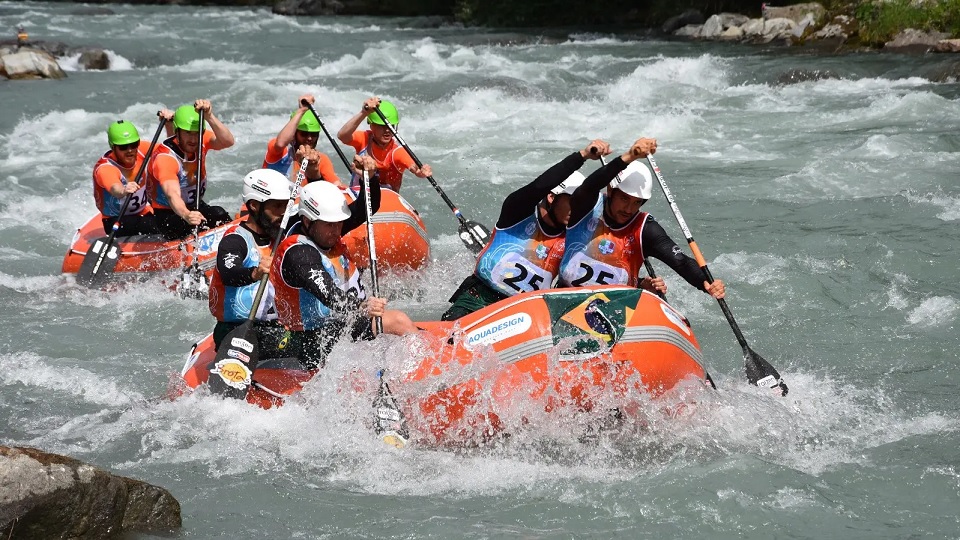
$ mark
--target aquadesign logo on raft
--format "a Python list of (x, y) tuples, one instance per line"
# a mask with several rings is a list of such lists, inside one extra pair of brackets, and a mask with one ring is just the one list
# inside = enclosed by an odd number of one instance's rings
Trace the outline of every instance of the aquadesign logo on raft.
[(483, 345), (489, 345), (520, 334), (528, 330), (532, 324), (532, 318), (529, 314), (521, 312), (498, 320), (471, 331), (467, 333), (465, 344), (466, 348), (471, 348)]

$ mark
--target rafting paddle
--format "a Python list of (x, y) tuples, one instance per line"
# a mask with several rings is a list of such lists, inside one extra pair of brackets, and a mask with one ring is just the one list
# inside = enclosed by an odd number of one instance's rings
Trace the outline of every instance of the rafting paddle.
[[(380, 368), (377, 372), (379, 383), (377, 395), (373, 401), (375, 430), (384, 442), (398, 448), (404, 448), (410, 435), (404, 417), (384, 378), (385, 370)], [(373, 297), (379, 297), (379, 290), (377, 272), (377, 259), (374, 232), (371, 219), (373, 214), (370, 190), (370, 179), (367, 170), (363, 168), (362, 173), (365, 201), (367, 236), (368, 251), (370, 262), (371, 292)], [(383, 334), (382, 317), (374, 317), (373, 322), (376, 335)]]
[[(742, 349), (744, 358), (746, 375), (749, 382), (760, 387), (771, 388), (779, 388), (782, 396), (786, 396), (788, 392), (788, 387), (778, 372), (771, 364), (750, 348), (725, 300), (718, 298), (718, 302)], [(652, 155), (647, 155), (647, 160), (654, 173), (684, 235), (705, 278), (708, 283), (713, 283), (714, 279), (705, 260), (692, 236), (668, 187)]]
[(304, 99), (301, 100), (301, 105), (305, 106), (315, 117), (324, 133), (339, 156), (343, 163), (349, 173), (351, 169), (350, 163), (339, 146), (332, 137), (321, 120), (311, 103)]
[[(199, 250), (199, 235), (200, 225), (195, 225), (193, 232), (193, 252), (189, 255), (193, 260), (192, 264), (187, 264), (182, 273), (177, 289), (181, 299), (190, 297), (200, 299), (204, 298), (208, 290), (208, 286), (205, 275), (199, 266), (199, 258), (196, 254)], [(202, 195), (201, 186), (203, 166), (204, 110), (199, 110), (199, 136), (196, 173), (195, 171), (196, 189), (196, 203), (195, 210), (199, 212)]]
[[(109, 236), (99, 238), (93, 242), (85, 255), (77, 274), (76, 279), (77, 283), (93, 288), (101, 286), (108, 278), (116, 266), (122, 253), (120, 246), (114, 246), (115, 237), (120, 227), (120, 220), (124, 215), (132, 199), (132, 194), (127, 194), (120, 209)], [(165, 118), (161, 117), (160, 122), (133, 182), (139, 185), (155, 146), (158, 141), (166, 122)]]
[[(451, 210), (459, 223), (458, 235), (466, 247), (476, 255), (480, 254), (490, 237), (490, 232), (488, 228), (478, 222), (466, 220), (460, 211), (449, 198), (431, 175), (427, 179)], [(395, 138), (414, 161), (417, 166), (422, 168), (423, 164), (400, 136), (396, 128), (386, 118), (378, 106), (373, 109)]]
[[(259, 361), (259, 337), (254, 321), (267, 286), (269, 273), (262, 275), (249, 315), (246, 320), (227, 334), (221, 342), (215, 358), (211, 365), (208, 384), (213, 393), (236, 399), (245, 399), (252, 382), (252, 377)], [(308, 160), (303, 159), (295, 183), (291, 185), (291, 193), (278, 231), (270, 247), (271, 256), (275, 253), (278, 245), (283, 237), (290, 217), (294, 210)]]

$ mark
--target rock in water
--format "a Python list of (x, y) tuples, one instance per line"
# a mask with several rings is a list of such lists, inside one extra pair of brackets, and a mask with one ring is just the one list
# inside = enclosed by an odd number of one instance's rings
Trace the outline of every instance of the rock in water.
[(57, 79), (65, 78), (66, 74), (62, 70), (53, 56), (46, 52), (36, 49), (22, 48), (18, 51), (0, 56), (0, 74), (10, 79), (38, 79), (42, 78)]
[(110, 66), (110, 59), (104, 50), (100, 49), (90, 49), (81, 53), (78, 62), (85, 70), (107, 70)]
[(62, 538), (105, 539), (119, 538), (127, 531), (170, 530), (181, 527), (180, 503), (164, 489), (140, 481), (115, 475), (75, 459), (30, 448), (15, 448), (0, 446), (0, 538), (24, 540)]

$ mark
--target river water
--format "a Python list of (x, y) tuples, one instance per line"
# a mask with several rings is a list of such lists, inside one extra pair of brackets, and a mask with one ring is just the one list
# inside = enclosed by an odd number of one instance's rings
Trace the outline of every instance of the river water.
[[(114, 68), (104, 72), (71, 71), (63, 81), (0, 82), (0, 442), (60, 452), (167, 488), (184, 504), (182, 538), (706, 538), (960, 538), (960, 425), (958, 421), (960, 254), (960, 86), (919, 77), (951, 59), (869, 54), (829, 57), (750, 47), (656, 41), (592, 34), (524, 34), (426, 25), (416, 19), (284, 18), (262, 10), (111, 6), (116, 16), (71, 15), (78, 5), (0, 1), (0, 29), (22, 23), (33, 37), (109, 48)], [(110, 292), (88, 291), (60, 275), (60, 264), (75, 229), (94, 213), (89, 171), (105, 146), (105, 126), (120, 117), (134, 121), (147, 139), (155, 128), (155, 110), (209, 97), (238, 144), (209, 158), (211, 201), (235, 208), (241, 176), (259, 164), (265, 149), (304, 92), (314, 92), (324, 124), (335, 131), (371, 94), (391, 98), (401, 110), (403, 136), (468, 218), (492, 225), (504, 196), (592, 138), (603, 137), (621, 152), (639, 135), (659, 139), (658, 162), (714, 274), (727, 282), (729, 304), (752, 347), (781, 371), (792, 391), (782, 399), (745, 384), (739, 347), (716, 303), (665, 270), (672, 302), (691, 319), (719, 391), (695, 394), (695, 411), (680, 418), (661, 417), (626, 439), (578, 442), (579, 425), (536, 427), (496, 446), (455, 450), (387, 448), (369, 432), (369, 402), (339, 393), (338, 377), (355, 368), (370, 374), (396, 342), (340, 345), (323, 376), (282, 410), (264, 411), (198, 394), (171, 402), (163, 397), (188, 348), (214, 325), (204, 303), (176, 298), (158, 279)], [(392, 304), (423, 320), (437, 318), (472, 262), (455, 235), (455, 220), (430, 185), (408, 174), (402, 192), (426, 218), (435, 260), (422, 275), (384, 279)], [(791, 69), (830, 71), (840, 77), (781, 86), (777, 77)], [(681, 245), (684, 239), (659, 193), (647, 206)]]

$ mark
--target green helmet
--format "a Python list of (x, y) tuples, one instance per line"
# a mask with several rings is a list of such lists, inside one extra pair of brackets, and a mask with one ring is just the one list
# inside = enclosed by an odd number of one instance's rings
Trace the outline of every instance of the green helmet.
[(137, 130), (131, 122), (123, 120), (119, 120), (109, 125), (107, 132), (109, 144), (112, 146), (124, 145), (138, 142), (140, 138)]
[[(317, 118), (310, 110), (304, 112), (297, 126), (297, 130), (312, 133), (318, 133), (322, 130), (320, 124)], [(291, 114), (291, 118), (296, 115), (297, 111), (295, 111)]]
[(199, 113), (195, 109), (193, 105), (182, 105), (176, 109), (173, 119), (174, 126), (178, 129), (185, 131), (196, 132), (200, 131)]
[[(395, 106), (388, 101), (382, 100), (379, 105), (380, 110), (386, 118), (393, 126), (397, 126), (399, 122), (399, 115)], [(368, 115), (367, 119), (370, 124), (385, 125), (383, 121), (377, 113), (378, 112), (374, 111)]]

